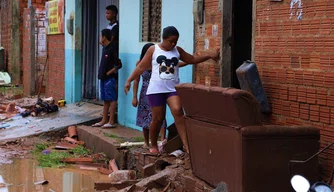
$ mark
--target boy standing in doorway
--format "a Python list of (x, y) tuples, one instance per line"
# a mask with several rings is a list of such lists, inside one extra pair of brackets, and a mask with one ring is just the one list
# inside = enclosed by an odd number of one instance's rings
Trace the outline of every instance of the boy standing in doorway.
[[(116, 127), (115, 122), (115, 117), (117, 101), (117, 77), (116, 73), (118, 69), (119, 69), (123, 66), (119, 65), (117, 51), (116, 53), (116, 48), (112, 42), (112, 31), (108, 29), (103, 29), (101, 32), (100, 43), (103, 47), (102, 52), (102, 56), (100, 64), (98, 73), (98, 77), (100, 80), (100, 90), (101, 98), (104, 102), (103, 117), (101, 121), (92, 125), (93, 127), (112, 128)], [(108, 120), (108, 114), (110, 108), (110, 116)]]
[(119, 22), (117, 21), (118, 9), (115, 5), (110, 5), (106, 7), (106, 19), (110, 22), (107, 27), (107, 29), (110, 29), (112, 33), (112, 39), (111, 41), (117, 49), (116, 50), (118, 56), (119, 40)]
[[(107, 30), (108, 28), (111, 32), (112, 37), (111, 38), (111, 42), (114, 47), (115, 54), (119, 57), (119, 23), (117, 19), (118, 13), (118, 8), (114, 5), (110, 5), (106, 7), (106, 18), (109, 22), (108, 26), (107, 24)], [(115, 72), (116, 84), (116, 94), (118, 94), (118, 71)], [(116, 109), (114, 110), (117, 110), (117, 106), (116, 104)], [(120, 59), (119, 61), (121, 62)]]

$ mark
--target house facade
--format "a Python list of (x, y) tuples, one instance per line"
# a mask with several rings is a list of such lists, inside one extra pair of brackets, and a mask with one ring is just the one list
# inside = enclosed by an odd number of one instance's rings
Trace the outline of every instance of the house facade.
[[(119, 123), (129, 127), (135, 127), (137, 109), (133, 107), (131, 103), (132, 99), (132, 92), (126, 96), (123, 91), (124, 84), (134, 69), (137, 62), (140, 56), (141, 50), (143, 46), (147, 41), (145, 35), (145, 29), (142, 28), (145, 23), (144, 11), (142, 1), (122, 0), (119, 5), (120, 9), (120, 57), (123, 62), (123, 67), (120, 71), (119, 75), (119, 92), (118, 113)], [(154, 9), (157, 9), (161, 14), (161, 21), (157, 20), (156, 32), (155, 37), (149, 37), (155, 42), (160, 41), (160, 37), (162, 29), (167, 26), (173, 25), (179, 30), (180, 36), (178, 43), (178, 45), (184, 48), (188, 53), (193, 53), (194, 47), (194, 35), (193, 30), (194, 26), (192, 10), (193, 2), (192, 0), (185, 0), (181, 1), (175, 0), (163, 0), (159, 2)], [(180, 69), (180, 82), (192, 82), (192, 66), (187, 66), (187, 67)], [(173, 123), (173, 119), (168, 109), (167, 116), (167, 124)]]
[[(164, 27), (171, 25), (177, 27), (180, 33), (180, 37), (178, 45), (184, 48), (188, 53), (193, 53), (194, 47), (194, 43), (193, 0), (187, 0), (180, 2), (176, 0), (168, 1), (140, 1), (124, 0), (120, 1), (110, 0), (100, 1), (97, 3), (86, 0), (78, 0), (74, 1), (66, 1), (65, 26), (73, 24), (73, 34), (69, 33), (68, 29), (65, 30), (65, 52), (64, 79), (65, 79), (63, 95), (68, 102), (76, 102), (82, 99), (99, 99), (99, 82), (97, 78), (97, 71), (100, 59), (101, 47), (98, 43), (100, 31), (108, 26), (108, 22), (105, 18), (105, 6), (112, 4), (118, 6), (119, 10), (120, 36), (119, 55), (124, 67), (119, 71), (118, 114), (118, 123), (125, 126), (138, 129), (135, 124), (137, 109), (132, 106), (131, 102), (133, 97), (132, 92), (126, 96), (123, 91), (124, 84), (134, 69), (136, 63), (139, 59), (142, 47), (148, 42), (152, 42), (157, 43), (161, 41), (161, 32)], [(193, 78), (193, 66), (188, 66), (181, 69), (180, 76), (181, 82), (192, 82)], [(168, 124), (174, 123), (170, 112), (168, 110), (167, 115), (167, 120)], [(53, 66), (60, 66), (56, 64)]]

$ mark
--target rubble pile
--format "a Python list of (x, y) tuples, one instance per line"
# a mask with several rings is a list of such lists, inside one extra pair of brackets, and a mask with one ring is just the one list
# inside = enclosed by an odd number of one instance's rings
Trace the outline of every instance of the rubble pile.
[(43, 98), (45, 99), (38, 98), (32, 99), (27, 98), (11, 101), (7, 101), (7, 100), (1, 103), (0, 104), (0, 129), (5, 129), (11, 125), (6, 124), (7, 122), (12, 121), (14, 117), (23, 116), (21, 117), (26, 117), (30, 115), (34, 117), (38, 116), (42, 116), (51, 113), (55, 112), (59, 110), (58, 105), (55, 104), (55, 100), (51, 97), (47, 98)]
[[(67, 130), (67, 134), (58, 142), (44, 150), (39, 152), (44, 156), (56, 152), (69, 154), (74, 153), (78, 155), (64, 155), (60, 160), (60, 166), (71, 166), (78, 169), (98, 172), (103, 175), (108, 175), (108, 180), (96, 181), (94, 185), (97, 191), (162, 191), (166, 192), (171, 191), (211, 191), (212, 188), (192, 174), (189, 155), (182, 151), (182, 143), (179, 142), (179, 137), (166, 141), (160, 143), (160, 149), (165, 152), (158, 155), (154, 155), (148, 152), (146, 148), (139, 146), (140, 142), (127, 142), (119, 143), (118, 148), (121, 154), (125, 154), (123, 159), (107, 159), (104, 154), (94, 154), (89, 151), (86, 153), (73, 152), (79, 149), (84, 151), (85, 142), (81, 141), (78, 137), (76, 126), (70, 126)], [(121, 166), (116, 162), (118, 161)]]

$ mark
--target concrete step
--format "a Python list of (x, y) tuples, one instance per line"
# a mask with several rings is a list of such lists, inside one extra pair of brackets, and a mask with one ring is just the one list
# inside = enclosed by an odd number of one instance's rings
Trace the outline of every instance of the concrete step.
[(86, 148), (90, 149), (95, 153), (104, 153), (107, 157), (111, 159), (115, 159), (119, 167), (123, 167), (126, 168), (125, 161), (126, 157), (124, 156), (126, 155), (124, 151), (120, 150), (118, 146), (122, 143), (129, 141), (133, 141), (137, 138), (143, 137), (143, 133), (139, 131), (134, 129), (118, 126), (117, 128), (107, 129), (103, 129), (101, 128), (82, 125), (77, 127), (78, 136), (80, 141), (84, 141)]

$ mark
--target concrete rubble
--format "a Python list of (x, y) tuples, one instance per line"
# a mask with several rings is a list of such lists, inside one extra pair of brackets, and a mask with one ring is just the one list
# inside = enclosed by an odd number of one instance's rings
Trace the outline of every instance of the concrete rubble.
[[(110, 145), (115, 145), (119, 152), (117, 156), (111, 157), (114, 159), (105, 162), (105, 156), (99, 156), (104, 153), (101, 151), (94, 151), (90, 154), (75, 157), (65, 158), (62, 161), (79, 169), (98, 172), (103, 175), (108, 175), (108, 179), (102, 180), (94, 180), (94, 187), (96, 191), (170, 191), (210, 191), (214, 189), (193, 175), (191, 169), (189, 156), (185, 153), (180, 153), (180, 150), (173, 155), (166, 153), (159, 155), (152, 155), (148, 153), (146, 148), (138, 147), (125, 147), (119, 144), (128, 142), (137, 143), (128, 138), (126, 142), (109, 142)], [(58, 136), (62, 138), (52, 146), (41, 152), (46, 155), (54, 151), (61, 151), (70, 153), (70, 151), (78, 146), (86, 146), (86, 138), (79, 136), (83, 126), (70, 126), (67, 130)], [(48, 182), (42, 178), (36, 183), (47, 185)], [(120, 128), (119, 132), (126, 132), (125, 128)], [(106, 143), (105, 149), (110, 148)], [(76, 143), (80, 141), (81, 145)], [(168, 146), (168, 142), (164, 145)], [(114, 131), (112, 130), (104, 130), (107, 131)]]
[[(152, 155), (147, 153), (147, 149), (137, 146), (124, 147), (123, 143), (131, 143), (136, 145), (136, 142), (129, 141), (115, 142), (116, 138), (108, 141), (106, 137), (95, 142), (95, 145), (100, 146), (99, 142), (103, 143), (104, 149), (111, 150), (113, 145), (118, 153), (114, 152), (109, 154), (116, 154), (111, 161), (106, 164), (99, 167), (95, 164), (85, 164), (85, 167), (81, 167), (79, 168), (94, 171), (100, 171), (101, 174), (109, 174), (109, 181), (95, 181), (95, 190), (100, 191), (182, 191), (211, 191), (214, 189), (192, 174), (189, 155), (179, 150), (172, 154), (166, 153), (159, 155)], [(94, 137), (100, 138), (99, 134), (104, 135), (103, 131), (108, 131), (101, 129), (99, 132), (98, 128), (93, 128), (82, 126), (78, 126), (78, 137), (86, 143), (90, 140), (94, 140)], [(173, 148), (179, 149), (180, 147), (179, 143), (174, 139), (164, 145), (172, 149)], [(127, 128), (116, 128), (118, 129), (108, 130), (110, 132), (124, 133)], [(94, 133), (95, 135), (85, 136), (83, 130)], [(117, 137), (121, 137), (126, 138), (122, 134)], [(103, 139), (107, 140), (105, 143)]]
[[(57, 138), (62, 138), (41, 152), (44, 156), (56, 151), (61, 151), (70, 153), (79, 146), (83, 147), (91, 151), (91, 153), (78, 156), (73, 156), (62, 159), (61, 161), (78, 169), (82, 170), (99, 172), (102, 175), (108, 176), (108, 180), (94, 180), (94, 187), (96, 191), (165, 191), (212, 191), (213, 188), (192, 174), (189, 156), (182, 152), (182, 143), (179, 137), (175, 135), (175, 131), (171, 127), (169, 138), (159, 144), (159, 152), (165, 152), (158, 156), (149, 154), (147, 149), (142, 147), (143, 143), (132, 138), (143, 136), (141, 132), (122, 127), (114, 129), (108, 130), (82, 125), (82, 123), (100, 120), (101, 107), (88, 103), (82, 106), (68, 104), (55, 113), (45, 114), (41, 110), (33, 116), (21, 117), (25, 112), (29, 110), (31, 115), (32, 109), (43, 102), (49, 105), (55, 105), (55, 101), (51, 98), (37, 101), (36, 98), (25, 98), (4, 103), (0, 107), (0, 144), (0, 165), (3, 158), (3, 163), (11, 163), (9, 159), (1, 157), (2, 154), (13, 157), (24, 157), (28, 151), (32, 150), (35, 142), (33, 142), (27, 147), (21, 144), (29, 140), (22, 137), (47, 134), (50, 135), (57, 134)], [(49, 181), (42, 178), (35, 181), (35, 185), (48, 185)], [(9, 149), (7, 154), (3, 151)], [(106, 161), (107, 158), (111, 160)]]

